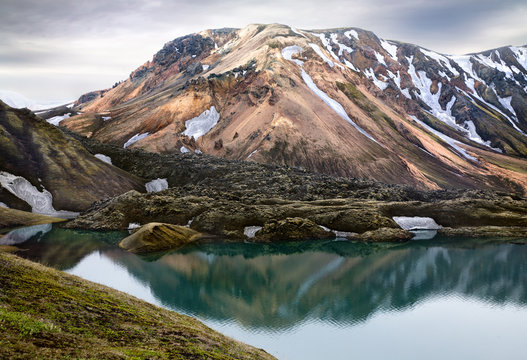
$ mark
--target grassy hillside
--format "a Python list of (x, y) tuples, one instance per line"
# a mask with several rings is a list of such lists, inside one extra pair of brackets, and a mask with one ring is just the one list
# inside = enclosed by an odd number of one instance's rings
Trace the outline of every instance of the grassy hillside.
[(195, 319), (162, 309), (122, 293), (20, 258), (12, 254), (0, 253), (0, 350), (1, 359), (143, 359), (274, 359), (262, 350), (253, 348), (226, 337), (210, 329)]

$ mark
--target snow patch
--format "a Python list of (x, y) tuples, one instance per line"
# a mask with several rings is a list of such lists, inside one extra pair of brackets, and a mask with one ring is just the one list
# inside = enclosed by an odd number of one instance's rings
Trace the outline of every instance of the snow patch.
[(180, 149), (180, 151), (182, 154), (185, 153), (189, 153), (190, 151), (189, 149), (184, 146), (183, 145)]
[(501, 105), (506, 109), (517, 119), (517, 116), (515, 111), (511, 104), (512, 98), (512, 96), (511, 96), (504, 98), (499, 97), (496, 92), (496, 94), (498, 99)]
[(383, 55), (375, 51), (375, 56), (378, 62), (386, 66), (386, 64), (385, 59)]
[(514, 54), (515, 57), (518, 62), (523, 68), (527, 70), (527, 49), (523, 47), (510, 47), (510, 49)]
[(344, 62), (347, 67), (354, 71), (359, 72), (361, 71), (357, 69), (352, 63), (345, 59)]
[(334, 67), (334, 63), (328, 58), (327, 58), (321, 50), (319, 46), (313, 43), (309, 43), (310, 47), (331, 67)]
[(304, 81), (309, 88), (321, 99), (329, 106), (340, 116), (347, 121), (357, 129), (361, 133), (368, 138), (376, 143), (378, 143), (375, 139), (350, 119), (342, 105), (335, 100), (330, 97), (324, 92), (318, 88), (312, 79), (307, 73), (304, 69), (301, 69), (301, 74)]
[(67, 211), (58, 211), (53, 208), (52, 201), (52, 194), (44, 188), (41, 192), (27, 180), (23, 177), (14, 175), (6, 172), (0, 172), (0, 185), (17, 197), (30, 205), (33, 213), (37, 213), (52, 216), (64, 218), (73, 218), (79, 215), (79, 213)]
[(52, 117), (46, 120), (49, 123), (55, 126), (58, 126), (62, 120), (69, 118), (72, 115), (70, 114), (64, 114), (66, 115)]
[(410, 116), (415, 122), (419, 124), (427, 130), (440, 138), (448, 144), (457, 151), (454, 151), (459, 155), (473, 161), (480, 162), (476, 158), (468, 154), (466, 150), (459, 146), (460, 142), (459, 142), (444, 134), (436, 130), (420, 120), (414, 116)]
[(94, 156), (100, 160), (111, 165), (112, 163), (111, 159), (110, 157), (103, 154), (95, 154)]
[(357, 31), (353, 30), (348, 30), (350, 31), (347, 31), (343, 34), (346, 36), (350, 39), (353, 37), (357, 39), (355, 40), (360, 40)]
[(0, 203), (0, 207), (9, 208), (5, 203), (1, 202)]
[(194, 153), (199, 155), (203, 154), (201, 150), (197, 149), (196, 150), (195, 148)]
[(107, 121), (112, 119), (112, 117), (110, 116), (102, 116), (103, 121)]
[(473, 64), (471, 60), (473, 57), (470, 55), (463, 55), (459, 56), (449, 56), (449, 58), (457, 64), (461, 69), (472, 77), (472, 78), (481, 82), (485, 82), (483, 80), (479, 78), (473, 69)]
[(373, 70), (374, 69), (368, 68), (370, 69), (366, 69), (363, 71), (366, 76), (373, 81), (374, 84), (381, 90), (385, 90), (388, 86), (388, 84), (378, 79), (377, 78)]
[(399, 71), (397, 71), (397, 74), (393, 74), (390, 70), (387, 70), (388, 74), (397, 86), (401, 92), (406, 98), (411, 99), (411, 97), (408, 89), (402, 89), (401, 86), (401, 76)]
[(407, 230), (437, 230), (443, 228), (435, 222), (435, 220), (429, 217), (416, 217), (394, 216), (393, 219), (402, 229)]
[(128, 230), (133, 230), (141, 227), (142, 226), (138, 223), (129, 223), (128, 228)]
[(322, 225), (317, 225), (321, 228), (326, 231), (334, 233), (337, 239), (342, 239), (342, 238), (346, 239), (349, 237), (354, 235), (354, 233), (352, 232), (347, 232), (330, 229)]
[(337, 36), (338, 38), (338, 34), (336, 33), (332, 33), (330, 36), (332, 42), (338, 46), (339, 46), (339, 49), (338, 56), (341, 56), (343, 52), (344, 51), (348, 51), (346, 52), (351, 53), (355, 50), (350, 47), (346, 45), (339, 42), (338, 41)]
[(306, 37), (306, 35), (300, 32), (296, 27), (290, 26), (290, 29), (295, 33), (304, 37)]
[(244, 235), (248, 237), (249, 238), (254, 238), (256, 233), (257, 232), (263, 228), (260, 226), (248, 226), (244, 228)]
[(197, 117), (186, 121), (185, 122), (186, 129), (183, 134), (196, 140), (200, 137), (208, 133), (218, 122), (220, 118), (219, 114), (216, 110), (215, 106), (211, 106), (211, 109), (206, 110)]
[(365, 131), (349, 118), (345, 110), (340, 103), (330, 97), (324, 92), (317, 87), (313, 80), (302, 67), (303, 63), (302, 61), (292, 59), (293, 55), (298, 52), (302, 52), (302, 48), (295, 45), (287, 47), (282, 50), (282, 56), (286, 59), (294, 62), (298, 64), (301, 68), (301, 76), (304, 81), (310, 90), (312, 91), (322, 100), (336, 112), (336, 113), (353, 126), (362, 134), (371, 140), (378, 144), (378, 142)]
[(325, 34), (322, 34), (312, 33), (314, 36), (319, 37), (322, 43), (331, 55), (335, 60), (340, 61), (340, 60), (336, 54), (334, 53), (331, 45), (329, 41), (326, 37)]
[(258, 149), (255, 150), (248, 155), (247, 159), (251, 158), (257, 151), (258, 153)]
[(383, 48), (390, 56), (393, 60), (398, 61), (397, 56), (397, 46), (389, 43), (389, 42), (381, 38), (380, 43)]
[(123, 146), (123, 148), (126, 148), (138, 141), (143, 139), (150, 135), (149, 131), (145, 133), (141, 134), (136, 134), (127, 141)]
[(418, 49), (426, 56), (434, 60), (440, 64), (441, 65), (448, 68), (448, 69), (454, 76), (458, 76), (459, 72), (452, 66), (449, 60), (446, 56), (439, 54), (435, 52), (426, 50), (422, 48)]
[(457, 125), (455, 117), (452, 114), (451, 109), (457, 99), (454, 95), (452, 97), (447, 105), (445, 110), (443, 110), (439, 102), (442, 89), (442, 83), (438, 82), (438, 89), (435, 95), (431, 93), (432, 80), (428, 78), (425, 71), (416, 72), (413, 62), (413, 56), (407, 59), (409, 63), (408, 73), (411, 77), (414, 84), (419, 90), (420, 92), (417, 96), (427, 105), (432, 109), (428, 112), (450, 127), (461, 132), (470, 139), (483, 145), (490, 147), (490, 142), (483, 140), (479, 134), (477, 134), (476, 129), (473, 123), (468, 121), (463, 124), (464, 126)]
[(205, 65), (207, 64), (203, 65), (202, 66), (203, 71), (207, 71), (209, 69), (210, 65)]
[(299, 46), (295, 45), (291, 46), (289, 46), (282, 49), (281, 54), (284, 59), (295, 63), (300, 66), (302, 66), (304, 62), (300, 60), (296, 59), (294, 59), (291, 57), (297, 53), (303, 54), (302, 53), (303, 49)]
[(149, 193), (162, 191), (168, 189), (168, 183), (166, 178), (157, 178), (145, 184), (146, 191)]

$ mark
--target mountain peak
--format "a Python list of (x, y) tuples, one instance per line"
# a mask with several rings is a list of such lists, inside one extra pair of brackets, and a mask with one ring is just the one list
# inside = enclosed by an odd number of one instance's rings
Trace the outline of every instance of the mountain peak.
[[(527, 49), (520, 47), (504, 47), (475, 54), (456, 56), (445, 55), (411, 44), (379, 38), (372, 32), (356, 28), (305, 30), (282, 24), (252, 24), (240, 29), (207, 30), (175, 39), (169, 42), (149, 61), (132, 73), (129, 79), (88, 102), (77, 102), (85, 114), (63, 121), (64, 125), (101, 141), (123, 144), (134, 136), (145, 135), (131, 146), (158, 152), (179, 152), (184, 149), (235, 159), (285, 164), (337, 175), (369, 178), (390, 183), (404, 183), (426, 188), (465, 187), (517, 190), (526, 188), (527, 124)], [(189, 137), (186, 128), (208, 117), (202, 115), (213, 108), (218, 112), (219, 120), (199, 138)], [(109, 121), (98, 121), (102, 113), (112, 115)]]

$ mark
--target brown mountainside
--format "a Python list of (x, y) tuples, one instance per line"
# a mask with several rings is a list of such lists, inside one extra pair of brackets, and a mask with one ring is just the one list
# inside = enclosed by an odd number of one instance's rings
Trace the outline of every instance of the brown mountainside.
[(83, 97), (76, 103), (82, 114), (61, 121), (60, 125), (97, 140), (128, 147), (138, 147), (159, 153), (200, 152), (227, 158), (289, 165), (329, 174), (373, 179), (388, 183), (401, 183), (423, 188), (477, 188), (523, 192), (527, 189), (527, 47), (507, 47), (472, 55), (454, 57), (439, 54), (414, 45), (380, 39), (373, 33), (358, 29), (343, 29), (304, 31), (282, 25), (251, 25), (239, 30), (233, 29), (209, 30), (170, 41), (154, 57), (113, 88)]

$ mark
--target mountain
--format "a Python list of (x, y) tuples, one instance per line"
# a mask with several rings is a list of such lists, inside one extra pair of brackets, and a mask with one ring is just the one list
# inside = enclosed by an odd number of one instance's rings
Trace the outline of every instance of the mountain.
[(9, 106), (15, 108), (27, 108), (34, 111), (39, 111), (52, 108), (61, 105), (68, 104), (72, 104), (74, 101), (37, 101), (29, 99), (22, 95), (18, 93), (11, 91), (0, 90), (0, 100)]
[(27, 109), (13, 109), (0, 101), (0, 206), (60, 217), (72, 217), (76, 212), (86, 210), (93, 202), (103, 198), (118, 195), (130, 190), (144, 191), (144, 185), (138, 178), (100, 160), (85, 150), (78, 141), (64, 134), (61, 130), (38, 117)]
[(167, 43), (154, 57), (112, 88), (83, 95), (75, 104), (82, 114), (63, 120), (61, 125), (93, 139), (126, 147), (138, 147), (159, 153), (200, 152), (231, 159), (290, 165), (326, 174), (373, 179), (381, 182), (408, 184), (422, 189), (459, 188), (493, 189), (525, 193), (527, 184), (527, 47), (506, 47), (464, 56), (447, 56), (411, 44), (381, 39), (371, 32), (355, 28), (305, 31), (282, 25), (250, 25), (245, 28), (210, 30), (181, 37)]

